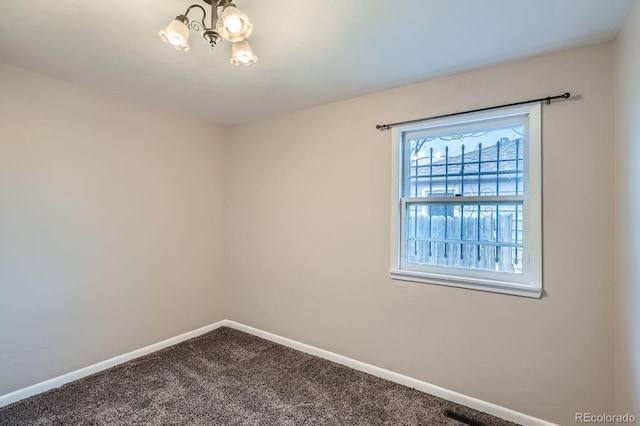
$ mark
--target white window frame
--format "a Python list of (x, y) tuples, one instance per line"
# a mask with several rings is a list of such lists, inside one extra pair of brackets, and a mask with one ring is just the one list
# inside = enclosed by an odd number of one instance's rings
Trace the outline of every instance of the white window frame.
[[(441, 285), (536, 298), (540, 298), (542, 294), (542, 129), (541, 104), (537, 102), (520, 106), (503, 108), (439, 119), (428, 120), (408, 125), (392, 128), (392, 157), (391, 258), (390, 277), (395, 280)], [(525, 117), (528, 121), (524, 137), (524, 195), (515, 197), (491, 196), (438, 197), (437, 201), (433, 198), (404, 198), (402, 193), (405, 175), (404, 168), (403, 140), (405, 133), (418, 131), (433, 132), (445, 126), (468, 127), (483, 121), (510, 118)], [(513, 274), (454, 267), (409, 264), (404, 262), (405, 214), (407, 204), (414, 202), (450, 202), (454, 204), (467, 203), (476, 204), (480, 202), (493, 203), (501, 201), (521, 201), (523, 206), (523, 274)]]

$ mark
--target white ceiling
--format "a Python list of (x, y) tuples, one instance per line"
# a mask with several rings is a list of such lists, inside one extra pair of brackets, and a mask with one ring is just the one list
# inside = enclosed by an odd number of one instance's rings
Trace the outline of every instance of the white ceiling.
[[(191, 52), (176, 52), (161, 41), (156, 32), (195, 1), (206, 6), (201, 0), (0, 0), (0, 61), (84, 86), (224, 124), (243, 123), (303, 108), (327, 103), (490, 64), (613, 39), (617, 33), (633, 0), (235, 0), (236, 5), (249, 16), (255, 27), (250, 41), (259, 61), (254, 65), (237, 67), (229, 64), (230, 46), (227, 42), (212, 49), (195, 31), (190, 34)], [(197, 10), (190, 17), (200, 18)]]

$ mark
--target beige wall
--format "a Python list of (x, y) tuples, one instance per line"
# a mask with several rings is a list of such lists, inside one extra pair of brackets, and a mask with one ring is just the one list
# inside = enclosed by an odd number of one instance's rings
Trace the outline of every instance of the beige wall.
[[(563, 425), (573, 423), (575, 412), (612, 412), (613, 408), (613, 174), (613, 44), (607, 43), (492, 67), (341, 102), (232, 129), (230, 149), (230, 261), (228, 294), (232, 319)], [(568, 90), (582, 99), (544, 107), (544, 297), (540, 300), (428, 285), (402, 283), (389, 279), (390, 187), (390, 132), (376, 131), (375, 124), (409, 119), (558, 94)]]
[[(607, 43), (492, 67), (341, 102), (229, 129), (194, 121), (0, 64), (0, 395), (216, 321), (229, 318), (563, 425), (573, 423), (574, 412), (614, 412), (613, 210), (614, 156), (613, 44)], [(375, 124), (503, 103), (569, 91), (582, 99), (544, 107), (544, 297), (540, 300), (389, 280), (390, 132), (375, 131)], [(616, 410), (636, 405), (640, 366), (632, 364), (639, 342), (637, 272), (640, 238), (627, 233), (640, 211), (634, 183), (639, 150), (632, 143), (639, 106), (637, 49), (638, 5), (617, 43), (618, 85), (617, 205), (619, 266)]]
[(160, 110), (139, 105), (8, 66), (0, 66), (0, 395), (223, 319), (226, 315), (223, 299), (223, 238), (226, 147), (221, 128), (172, 116)]
[(615, 403), (617, 413), (634, 413), (640, 417), (640, 79), (640, 3), (635, 1), (616, 42), (616, 161), (615, 165), (616, 213), (616, 241), (615, 246), (616, 270), (616, 350), (615, 362), (616, 382)]

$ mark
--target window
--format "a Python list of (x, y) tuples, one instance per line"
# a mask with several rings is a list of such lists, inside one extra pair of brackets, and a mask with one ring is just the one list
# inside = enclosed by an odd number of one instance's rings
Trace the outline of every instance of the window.
[(542, 292), (541, 255), (541, 106), (537, 103), (527, 105), (433, 120), (396, 128), (393, 133), (392, 252), (391, 277), (395, 279), (460, 287), (539, 298)]

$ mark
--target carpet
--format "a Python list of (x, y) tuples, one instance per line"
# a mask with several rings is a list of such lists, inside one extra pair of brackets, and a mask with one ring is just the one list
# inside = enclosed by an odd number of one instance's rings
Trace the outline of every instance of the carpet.
[[(444, 400), (254, 336), (225, 326), (203, 335), (7, 406), (0, 409), (0, 425), (281, 425), (474, 425), (505, 426), (514, 424)], [(443, 414), (448, 410), (462, 418), (462, 423)]]

